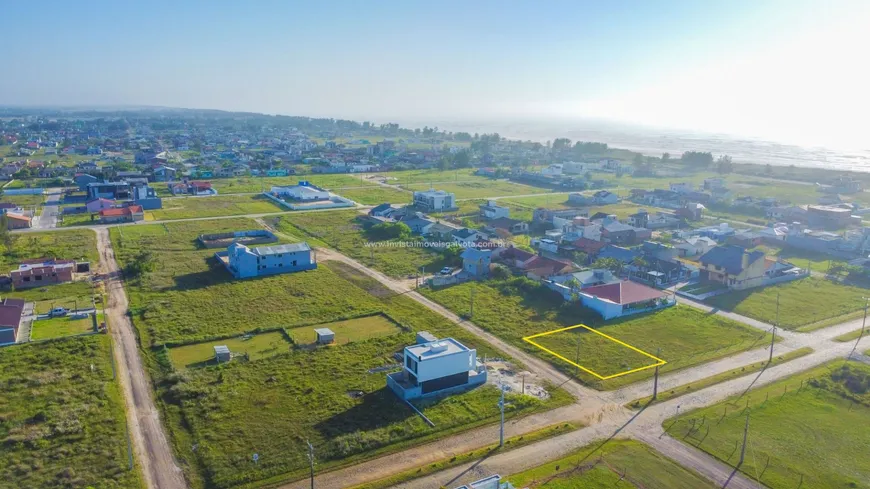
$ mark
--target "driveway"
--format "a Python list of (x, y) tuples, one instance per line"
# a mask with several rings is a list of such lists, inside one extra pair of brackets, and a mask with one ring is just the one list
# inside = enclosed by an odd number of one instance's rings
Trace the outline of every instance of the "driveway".
[(47, 229), (57, 227), (59, 209), (59, 205), (61, 201), (63, 188), (53, 188), (48, 190), (40, 216), (34, 220), (33, 229)]

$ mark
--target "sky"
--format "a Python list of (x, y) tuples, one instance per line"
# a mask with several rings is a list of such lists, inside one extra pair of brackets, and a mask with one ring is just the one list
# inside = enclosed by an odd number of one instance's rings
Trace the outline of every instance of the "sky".
[(870, 99), (866, 92), (870, 71), (865, 50), (870, 44), (870, 2), (842, 0), (631, 1), (413, 0), (329, 1), (167, 1), (131, 2), (44, 0), (36, 6), (29, 2), (9, 2), (3, 7), (4, 27), (0, 31), (0, 45), (6, 46), (0, 76), (0, 104), (86, 106), (148, 105), (235, 110), (377, 121), (460, 119), (599, 119), (766, 138), (795, 144), (870, 147), (865, 141)]

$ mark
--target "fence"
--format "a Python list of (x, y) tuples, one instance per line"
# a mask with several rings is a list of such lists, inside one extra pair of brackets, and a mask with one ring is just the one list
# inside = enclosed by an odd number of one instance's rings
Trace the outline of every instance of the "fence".
[(290, 203), (265, 191), (262, 195), (267, 197), (279, 205), (292, 210), (309, 210), (322, 209), (339, 208), (354, 207), (355, 203), (348, 199), (336, 195), (332, 195), (329, 201), (314, 202), (303, 204), (304, 205)]

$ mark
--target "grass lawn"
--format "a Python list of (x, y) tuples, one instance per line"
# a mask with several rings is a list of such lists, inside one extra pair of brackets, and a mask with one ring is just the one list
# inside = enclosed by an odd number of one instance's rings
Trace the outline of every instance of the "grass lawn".
[(270, 332), (243, 337), (239, 337), (201, 343), (186, 345), (169, 349), (169, 356), (175, 368), (189, 368), (214, 363), (214, 346), (221, 345), (227, 346), (233, 354), (248, 354), (252, 361), (286, 351), (290, 345), (281, 332)]
[(867, 393), (870, 386), (870, 366), (856, 362), (837, 361), (751, 391), (744, 397), (734, 397), (716, 405), (690, 412), (663, 424), (671, 435), (690, 444), (733, 466), (737, 464), (747, 413), (745, 406), (749, 398), (749, 437), (744, 464), (739, 468), (745, 475), (773, 489), (802, 487), (825, 489), (870, 487), (870, 454), (866, 441), (870, 433), (870, 397)]
[(109, 340), (105, 334), (10, 347), (0, 349), (0, 384), (4, 387), (0, 400), (0, 475), (3, 488), (79, 488), (124, 489), (144, 487), (136, 470), (129, 470), (125, 423), (124, 404), (117, 384), (113, 381)]
[(74, 319), (69, 316), (32, 321), (31, 340), (38, 340), (75, 335), (93, 331), (93, 321), (90, 316), (79, 319)]
[(99, 216), (95, 215), (92, 219), (92, 214), (88, 212), (82, 212), (84, 213), (65, 214), (59, 215), (58, 221), (61, 227), (65, 227), (95, 224), (99, 222)]
[(779, 322), (781, 327), (788, 329), (810, 329), (828, 319), (837, 318), (838, 323), (861, 315), (864, 304), (862, 297), (868, 294), (866, 289), (837, 283), (823, 279), (810, 277), (804, 279), (771, 286), (727, 293), (710, 298), (706, 302), (712, 306), (750, 317), (771, 324), (776, 321), (776, 303), (778, 294), (780, 302)]
[(284, 212), (284, 210), (269, 199), (261, 195), (217, 195), (218, 196), (170, 198), (163, 199), (163, 208), (150, 211), (155, 220), (165, 220), (201, 217), (210, 217), (249, 214), (270, 213)]
[(221, 194), (244, 193), (258, 193), (264, 190), (269, 190), (271, 186), (288, 186), (297, 184), (302, 179), (315, 185), (334, 190), (345, 187), (373, 186), (378, 184), (357, 177), (345, 174), (336, 174), (334, 175), (304, 175), (281, 177), (246, 177), (209, 179), (215, 189)]
[[(483, 181), (468, 181), (453, 183), (436, 183), (432, 185), (435, 189), (453, 193), (455, 194), (456, 199), (477, 198), (518, 195), (534, 194), (552, 192), (552, 190), (548, 189), (513, 183), (501, 180), (485, 180)], [(403, 184), (402, 188), (413, 191), (421, 191), (430, 189), (430, 185), (425, 183), (423, 184)]]
[(411, 202), (412, 198), (412, 193), (386, 187), (379, 186), (370, 188), (348, 189), (341, 190), (339, 194), (340, 195), (364, 205), (377, 205), (383, 203), (403, 204)]
[(53, 257), (67, 259), (83, 259), (93, 264), (99, 261), (96, 246), (96, 234), (90, 230), (72, 230), (60, 232), (30, 233), (12, 234), (12, 245), (8, 248), (0, 243), (0, 269), (5, 273), (14, 268), (23, 260), (44, 257)]
[[(716, 486), (694, 472), (679, 465), (642, 443), (637, 441), (616, 439), (602, 444), (598, 443), (584, 447), (568, 456), (517, 474), (513, 474), (506, 478), (516, 487), (559, 489), (601, 489), (624, 488), (655, 489), (712, 489)], [(624, 473), (625, 479), (620, 478)]]
[(29, 207), (40, 206), (44, 201), (44, 195), (5, 195), (0, 196), (0, 202), (5, 202), (3, 203), (11, 202), (23, 207)]
[(442, 254), (426, 248), (406, 247), (366, 247), (365, 243), (370, 242), (364, 226), (358, 218), (360, 214), (356, 210), (328, 212), (289, 214), (281, 217), (281, 224), (277, 225), (280, 231), (288, 230), (297, 234), (303, 232), (320, 240), (344, 254), (393, 277), (411, 277), (423, 267), (430, 273), (438, 270), (445, 266), (457, 264), (446, 262)]
[(826, 254), (793, 248), (786, 248), (769, 245), (762, 245), (755, 248), (755, 249), (763, 251), (769, 256), (774, 256), (785, 260), (801, 268), (809, 268), (813, 271), (824, 272), (831, 266), (842, 262)]
[[(522, 337), (582, 323), (654, 355), (661, 348), (660, 357), (669, 362), (659, 370), (665, 372), (695, 365), (764, 344), (770, 337), (745, 325), (714, 315), (709, 315), (690, 307), (677, 306), (655, 312), (604, 322), (595, 313), (574, 304), (566, 304), (558, 294), (530, 280), (520, 279), (460, 284), (438, 290), (422, 289), (424, 294), (461, 315), (468, 316), (472, 287), (474, 291), (474, 323), (514, 345), (545, 358), (566, 373), (577, 374), (577, 368), (523, 341)], [(602, 374), (611, 374), (643, 366), (653, 362), (633, 351), (585, 330), (579, 329), (540, 338), (540, 343), (575, 361), (579, 342), (580, 365)], [(581, 371), (578, 378), (594, 387), (602, 389), (614, 389), (653, 375), (651, 369), (599, 382)]]
[(339, 345), (383, 336), (389, 336), (401, 332), (400, 328), (393, 320), (382, 314), (363, 317), (290, 329), (288, 333), (295, 343), (302, 345), (312, 344), (316, 342), (315, 328), (327, 328), (335, 332), (335, 344)]

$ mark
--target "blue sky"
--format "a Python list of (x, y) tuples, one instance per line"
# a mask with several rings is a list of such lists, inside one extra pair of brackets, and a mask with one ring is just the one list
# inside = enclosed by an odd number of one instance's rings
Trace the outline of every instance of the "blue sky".
[[(16, 2), (4, 5), (0, 44), (6, 47), (0, 86), (0, 103), (20, 105), (162, 105), (366, 119), (464, 117), (593, 117), (656, 125), (792, 138), (853, 131), (845, 110), (835, 111), (830, 107), (848, 105), (851, 111), (870, 109), (864, 91), (867, 69), (861, 53), (870, 40), (863, 27), (869, 20), (866, 2), (776, 1), (565, 1), (543, 2), (473, 0), (428, 2), (412, 0), (294, 2), (290, 1), (102, 2), (78, 1)], [(831, 128), (831, 118), (844, 127)]]

